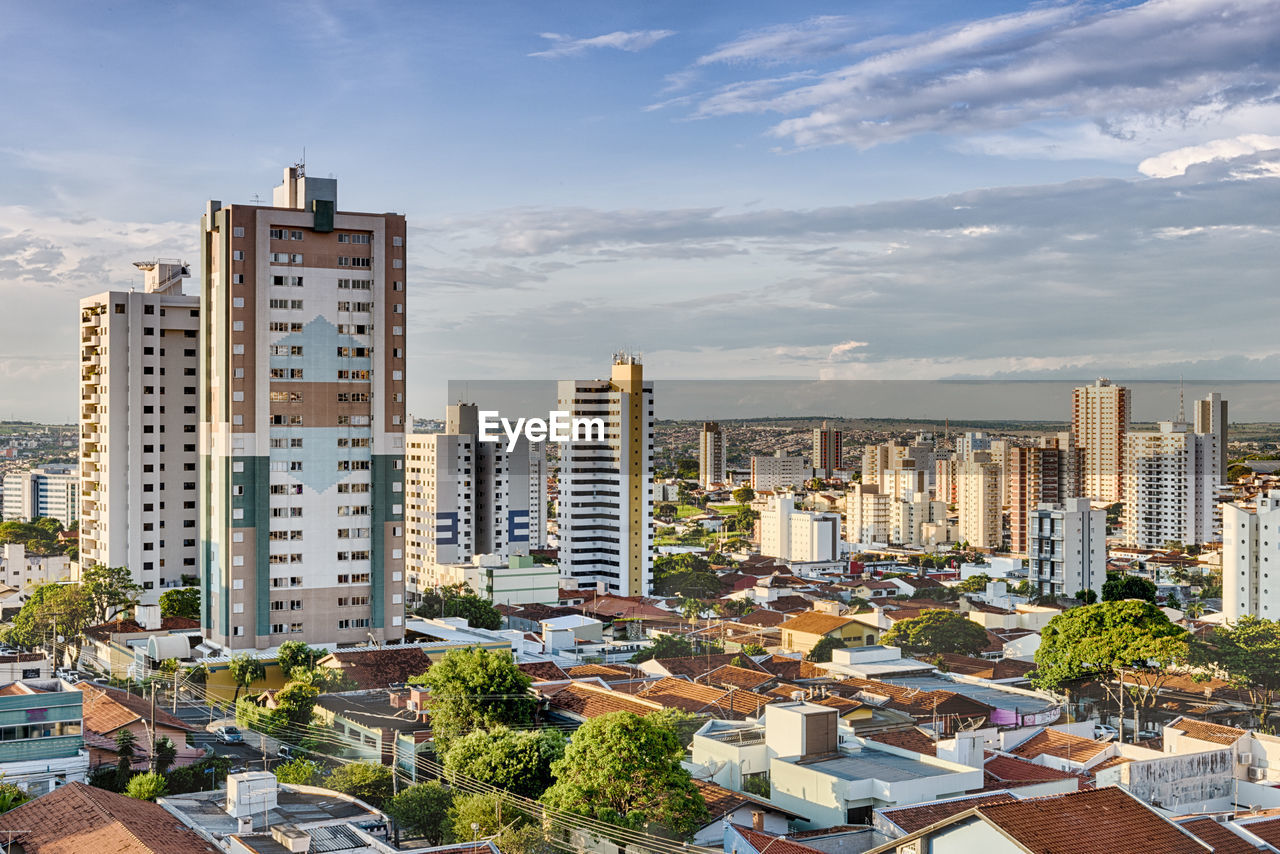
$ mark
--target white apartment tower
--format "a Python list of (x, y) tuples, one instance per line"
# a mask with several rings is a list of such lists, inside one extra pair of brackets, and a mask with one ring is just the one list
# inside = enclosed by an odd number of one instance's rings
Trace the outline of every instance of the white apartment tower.
[(403, 635), (405, 368), (405, 221), (402, 215), (340, 211), (336, 180), (310, 177), (298, 166), (287, 169), (270, 206), (209, 203), (202, 224), (202, 331), (200, 453), (202, 625), (205, 638), (225, 650), (267, 649), (289, 640), (323, 643), (399, 642)]
[(569, 588), (594, 588), (625, 596), (646, 595), (651, 585), (653, 538), (653, 454), (654, 408), (652, 383), (643, 381), (643, 369), (638, 355), (620, 353), (615, 355), (609, 380), (562, 380), (558, 387), (559, 408), (574, 418), (602, 419), (605, 425), (604, 440), (581, 439), (561, 444), (559, 515), (559, 559), (561, 576)]
[(1218, 476), (1219, 449), (1217, 435), (1195, 433), (1187, 423), (1164, 421), (1153, 431), (1131, 432), (1126, 436), (1124, 479), (1125, 486), (1123, 519), (1125, 544), (1145, 548), (1163, 548), (1170, 540), (1192, 545), (1218, 540), (1221, 532), (1220, 495), (1222, 486)]
[(182, 293), (183, 281), (190, 275), (186, 263), (150, 260), (135, 265), (144, 272), (143, 290), (109, 291), (80, 300), (81, 379), (80, 558), (82, 565), (128, 566), (145, 604), (156, 604), (163, 589), (197, 584), (199, 569), (199, 435), (200, 297)]
[(80, 476), (75, 466), (64, 464), (51, 464), (7, 473), (0, 480), (0, 490), (3, 494), (3, 501), (0, 505), (0, 514), (5, 521), (29, 521), (43, 517), (56, 519), (68, 528), (76, 521)]
[(1106, 577), (1106, 510), (1091, 510), (1089, 498), (1070, 498), (1060, 503), (1043, 502), (1031, 514), (1029, 524), (1029, 582), (1039, 595), (1072, 596), (1085, 589), (1091, 589), (1100, 596)]
[(706, 489), (712, 484), (722, 484), (727, 481), (726, 466), (726, 442), (724, 429), (717, 422), (704, 422), (701, 427), (699, 438), (699, 484)]
[(813, 470), (801, 456), (787, 456), (780, 451), (772, 456), (754, 456), (750, 457), (751, 471), (751, 488), (757, 492), (789, 487), (799, 487), (813, 477)]
[(1229, 503), (1222, 506), (1223, 539), (1223, 615), (1229, 622), (1246, 615), (1275, 620), (1280, 616), (1280, 574), (1275, 583), (1269, 580), (1270, 571), (1280, 565), (1280, 491), (1273, 490), (1257, 497), (1255, 508), (1242, 503)]
[(796, 509), (794, 494), (781, 493), (770, 498), (767, 506), (760, 516), (761, 554), (789, 562), (819, 562), (837, 560), (840, 556), (840, 515), (835, 513), (803, 511)]
[(1092, 385), (1074, 389), (1072, 400), (1072, 431), (1076, 443), (1082, 450), (1082, 479), (1080, 495), (1111, 504), (1124, 499), (1124, 467), (1125, 439), (1131, 416), (1131, 394), (1127, 387), (1112, 385), (1108, 379), (1100, 378)]
[[(958, 514), (958, 538), (973, 547), (996, 549), (1002, 545), (1000, 478), (1000, 465), (979, 459), (961, 462), (957, 468), (956, 485)], [(987, 452), (974, 452), (973, 457), (983, 458)]]

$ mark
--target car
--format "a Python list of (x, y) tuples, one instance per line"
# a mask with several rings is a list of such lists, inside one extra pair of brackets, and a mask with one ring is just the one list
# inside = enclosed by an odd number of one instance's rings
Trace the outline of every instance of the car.
[(243, 736), (236, 726), (222, 726), (214, 730), (215, 739), (224, 744), (240, 744), (244, 742)]
[(1137, 734), (1138, 739), (1143, 740), (1149, 740), (1163, 737), (1163, 730), (1159, 728), (1149, 728), (1140, 729)]
[(290, 760), (295, 758), (293, 750), (289, 745), (282, 745), (278, 748), (277, 757), (283, 760)]
[(1096, 723), (1094, 729), (1094, 738), (1097, 740), (1103, 740), (1107, 741), (1115, 739), (1118, 735), (1118, 730), (1114, 727), (1101, 723)]
[(61, 668), (55, 672), (56, 677), (66, 682), (73, 684), (82, 681), (79, 672), (73, 669)]

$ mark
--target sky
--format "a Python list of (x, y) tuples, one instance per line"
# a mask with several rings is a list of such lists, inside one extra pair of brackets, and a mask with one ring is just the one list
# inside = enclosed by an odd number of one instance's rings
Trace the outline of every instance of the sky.
[(440, 414), (450, 381), (600, 377), (619, 348), (642, 352), (647, 376), (670, 380), (1176, 379), (1249, 380), (1280, 378), (1277, 270), (1280, 217), (1280, 1), (1152, 0), (1142, 3), (850, 2), (312, 2), (8, 4), (0, 23), (0, 297), (0, 417), (69, 422), (76, 412), (77, 300), (107, 289), (141, 285), (132, 261), (165, 256), (197, 260), (198, 221), (207, 199), (241, 203), (269, 196), (284, 167), (305, 156), (309, 174), (338, 177), (341, 209), (402, 212), (409, 218), (409, 410), (422, 418)]

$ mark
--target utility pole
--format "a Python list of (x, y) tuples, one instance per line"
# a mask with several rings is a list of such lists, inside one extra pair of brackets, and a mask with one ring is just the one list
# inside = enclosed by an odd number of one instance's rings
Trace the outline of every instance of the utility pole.
[(264, 772), (268, 770), (268, 761), (265, 743), (265, 736), (260, 734), (260, 746), (262, 754), (263, 768)]
[(156, 748), (155, 725), (156, 703), (156, 685), (152, 681), (151, 690), (150, 725), (149, 730), (150, 752), (150, 770), (154, 772), (156, 769)]
[(180, 665), (179, 669), (175, 669), (174, 674), (172, 701), (172, 713), (176, 716), (177, 711), (179, 684)]

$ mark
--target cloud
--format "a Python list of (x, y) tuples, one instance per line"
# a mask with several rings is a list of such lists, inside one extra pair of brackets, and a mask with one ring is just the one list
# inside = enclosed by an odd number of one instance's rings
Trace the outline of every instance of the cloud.
[(1120, 141), (1132, 148), (1182, 137), (1190, 130), (1230, 126), (1245, 113), (1268, 123), (1254, 127), (1280, 127), (1280, 64), (1273, 46), (1280, 40), (1280, 0), (1196, 0), (1152, 0), (1130, 7), (1088, 4), (1047, 5), (921, 33), (854, 40), (856, 29), (844, 19), (824, 27), (813, 22), (748, 35), (698, 60), (722, 64), (783, 58), (848, 56), (855, 61), (819, 74), (795, 74), (731, 81), (700, 99), (693, 115), (704, 118), (742, 114), (781, 115), (767, 133), (801, 147), (845, 144), (863, 148), (934, 133), (965, 137), (1051, 128), (1092, 126), (1098, 142)]
[(1163, 153), (1143, 160), (1138, 167), (1140, 173), (1153, 177), (1165, 178), (1184, 174), (1191, 165), (1223, 160), (1263, 151), (1274, 151), (1280, 148), (1280, 136), (1271, 136), (1260, 134), (1248, 134), (1229, 139), (1219, 139), (1198, 145), (1185, 147)]
[(529, 57), (554, 58), (579, 55), (592, 49), (601, 48), (610, 48), (630, 52), (637, 52), (647, 49), (662, 40), (676, 34), (674, 30), (658, 30), (619, 31), (588, 38), (575, 39), (566, 35), (555, 33), (543, 33), (539, 35), (553, 45), (545, 50), (529, 53)]

